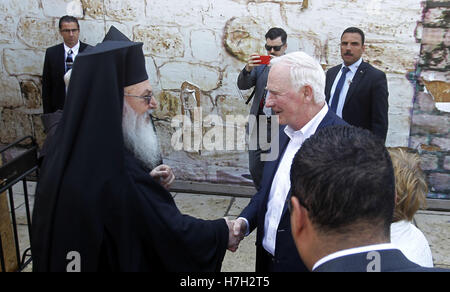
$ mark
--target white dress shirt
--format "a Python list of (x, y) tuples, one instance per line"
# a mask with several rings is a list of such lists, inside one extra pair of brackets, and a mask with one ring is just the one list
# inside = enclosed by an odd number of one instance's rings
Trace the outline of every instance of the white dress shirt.
[[(363, 60), (361, 57), (358, 61), (353, 64), (349, 66), (346, 66), (350, 69), (349, 70), (346, 75), (346, 79), (340, 93), (339, 97), (339, 101), (337, 106), (337, 110), (336, 114), (340, 117), (342, 118), (342, 115), (343, 109), (348, 91), (352, 81), (357, 71)], [(341, 68), (338, 73), (334, 81), (332, 88), (331, 88), (329, 104), (330, 106), (332, 103), (333, 98), (339, 79), (341, 78), (342, 72), (342, 68), (346, 65), (342, 64)]]
[(391, 241), (397, 248), (401, 250), (404, 255), (411, 261), (421, 266), (433, 268), (433, 262), (432, 253), (430, 247), (426, 238), (422, 232), (410, 222), (406, 221), (400, 221), (391, 224)]
[(379, 244), (360, 247), (343, 250), (336, 252), (325, 257), (316, 262), (312, 270), (313, 271), (323, 264), (334, 259), (342, 257), (349, 255), (367, 252), (372, 251), (384, 250), (397, 249), (393, 244), (389, 243), (384, 243), (386, 244)]
[(281, 218), (286, 199), (291, 187), (290, 180), (290, 175), (291, 165), (294, 157), (302, 145), (304, 141), (315, 133), (319, 125), (328, 112), (328, 106), (325, 104), (319, 113), (301, 129), (297, 131), (288, 126), (284, 130), (290, 141), (281, 160), (273, 180), (269, 196), (265, 218), (264, 231), (263, 246), (267, 251), (273, 255), (275, 255), (275, 247), (277, 231)]

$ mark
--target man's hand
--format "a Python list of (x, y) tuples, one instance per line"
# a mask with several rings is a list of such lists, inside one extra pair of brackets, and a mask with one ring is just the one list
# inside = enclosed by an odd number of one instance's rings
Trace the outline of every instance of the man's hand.
[(260, 59), (259, 54), (252, 54), (249, 58), (246, 65), (245, 69), (247, 72), (251, 72), (252, 71), (254, 67), (261, 66), (260, 61)]
[(245, 221), (239, 218), (235, 220), (229, 221), (226, 217), (225, 219), (229, 228), (229, 235), (228, 250), (233, 251), (231, 252), (236, 252), (240, 243), (245, 236), (245, 233), (247, 229), (247, 225), (246, 225)]
[(170, 188), (172, 184), (175, 179), (175, 176), (172, 170), (169, 166), (165, 165), (159, 165), (150, 172), (150, 176), (157, 181), (163, 186), (167, 189), (171, 189)]

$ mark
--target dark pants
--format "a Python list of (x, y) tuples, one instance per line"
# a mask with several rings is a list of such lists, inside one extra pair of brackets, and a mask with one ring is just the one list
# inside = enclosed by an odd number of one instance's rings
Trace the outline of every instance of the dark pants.
[[(255, 188), (259, 191), (261, 187), (262, 182), (261, 182), (263, 174), (264, 166), (264, 161), (261, 161), (261, 153), (269, 153), (271, 149), (265, 150), (261, 150), (260, 146), (259, 123), (259, 119), (256, 124), (257, 132), (257, 150), (249, 150), (249, 169)], [(267, 125), (267, 143), (270, 143), (271, 139), (271, 123), (269, 118)]]

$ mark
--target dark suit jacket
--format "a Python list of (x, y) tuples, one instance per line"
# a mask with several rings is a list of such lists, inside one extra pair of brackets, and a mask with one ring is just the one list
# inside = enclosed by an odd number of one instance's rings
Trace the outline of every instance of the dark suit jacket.
[(410, 261), (402, 254), (400, 250), (394, 249), (382, 250), (375, 251), (380, 256), (375, 256), (369, 252), (358, 253), (337, 258), (324, 263), (315, 269), (314, 272), (365, 272), (369, 271), (388, 272), (443, 272), (447, 271), (443, 269), (429, 268), (422, 267)]
[[(277, 160), (265, 162), (264, 171), (261, 189), (255, 194), (247, 207), (243, 211), (240, 216), (246, 218), (250, 224), (249, 229), (251, 233), (257, 227), (257, 237), (256, 244), (257, 248), (256, 261), (256, 272), (265, 272), (263, 260), (264, 249), (262, 245), (264, 234), (264, 224), (268, 201), (273, 179), (283, 156), (290, 139), (284, 132), (284, 126), (280, 127), (279, 148), (279, 155)], [(279, 224), (278, 229), (275, 247), (275, 254), (274, 271), (308, 271), (301, 259), (296, 248), (291, 232), (290, 221), (290, 214), (287, 208), (287, 204), (284, 204), (282, 216)], [(348, 125), (334, 113), (330, 109), (316, 130), (329, 126), (336, 125)], [(287, 198), (290, 199), (290, 191)]]
[[(357, 71), (348, 90), (343, 110), (342, 117), (346, 122), (357, 127), (367, 129), (385, 141), (388, 129), (388, 90), (387, 81), (385, 73), (375, 68), (366, 62), (362, 62)], [(325, 91), (327, 104), (329, 103), (331, 90), (337, 75), (341, 68), (341, 64), (328, 70), (326, 74), (326, 84)]]
[(250, 113), (252, 115), (259, 115), (259, 106), (267, 84), (268, 75), (270, 70), (270, 67), (266, 65), (262, 65), (257, 67), (255, 67), (249, 74), (244, 67), (238, 77), (237, 85), (239, 89), (244, 90), (250, 89), (255, 86), (255, 94), (253, 98)]
[[(42, 98), (44, 113), (52, 113), (59, 109), (62, 110), (64, 106), (66, 93), (65, 90), (64, 78), (65, 70), (65, 54), (64, 45), (62, 42), (61, 44), (51, 47), (46, 50), (43, 72), (42, 79)], [(88, 45), (84, 43), (80, 42), (80, 46), (79, 53), (81, 53)]]

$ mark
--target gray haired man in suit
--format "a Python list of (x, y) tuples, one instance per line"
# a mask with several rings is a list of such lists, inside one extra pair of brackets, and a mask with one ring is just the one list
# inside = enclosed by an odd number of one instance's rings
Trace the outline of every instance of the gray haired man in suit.
[[(237, 82), (238, 89), (245, 90), (255, 87), (252, 95), (254, 95), (250, 113), (250, 115), (256, 117), (256, 123), (251, 123), (248, 130), (251, 141), (258, 141), (256, 144), (256, 149), (249, 149), (249, 168), (252, 179), (257, 190), (261, 189), (261, 180), (265, 161), (261, 161), (261, 153), (265, 152), (261, 149), (260, 140), (259, 125), (260, 117), (267, 117), (267, 138), (271, 137), (270, 131), (271, 127), (270, 120), (271, 110), (264, 106), (267, 93), (266, 87), (270, 66), (267, 64), (261, 64), (259, 54), (251, 54), (245, 67), (239, 75)], [(287, 34), (282, 28), (272, 28), (265, 34), (266, 42), (265, 48), (271, 58), (281, 56), (285, 54), (287, 47)]]

